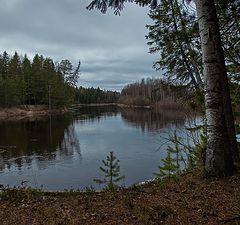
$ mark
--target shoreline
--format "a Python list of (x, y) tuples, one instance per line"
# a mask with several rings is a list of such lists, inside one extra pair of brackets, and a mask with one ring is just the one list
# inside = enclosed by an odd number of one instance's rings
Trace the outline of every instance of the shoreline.
[(117, 103), (77, 103), (72, 105), (73, 107), (76, 106), (116, 106), (119, 104)]
[(151, 109), (151, 106), (149, 105), (142, 106), (136, 105), (128, 105), (120, 103), (118, 103), (117, 106), (123, 108), (138, 108), (142, 109), (140, 108), (147, 109)]
[(65, 113), (69, 111), (68, 110), (67, 108), (57, 109), (47, 109), (49, 108), (45, 105), (22, 105), (20, 106), (5, 108), (0, 107), (0, 121), (18, 121), (27, 119), (31, 120), (32, 119), (36, 119), (51, 115), (60, 115)]
[[(40, 119), (43, 117), (51, 115), (61, 115), (65, 113), (70, 111), (76, 107), (87, 106), (91, 107), (95, 107), (100, 106), (98, 107), (112, 106), (116, 106), (120, 108), (141, 109), (155, 109), (148, 105), (143, 106), (135, 105), (130, 105), (119, 103), (91, 103), (89, 104), (74, 104), (68, 108), (53, 109), (49, 109), (47, 105), (23, 105), (11, 107), (0, 107), (0, 122), (5, 121), (12, 121), (31, 120)], [(163, 110), (165, 109), (166, 110), (164, 107)]]
[(88, 104), (74, 104), (77, 106), (117, 106), (121, 108), (144, 108), (149, 109), (152, 107), (149, 105), (144, 106), (134, 105), (130, 105), (119, 103), (90, 103)]

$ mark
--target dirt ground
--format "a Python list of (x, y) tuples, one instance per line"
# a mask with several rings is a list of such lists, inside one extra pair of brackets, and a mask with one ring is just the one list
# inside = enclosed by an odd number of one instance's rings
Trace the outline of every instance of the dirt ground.
[(108, 192), (94, 192), (89, 190), (85, 192), (43, 193), (33, 193), (23, 194), (17, 193), (7, 196), (2, 195), (0, 203), (0, 225), (15, 225), (20, 224), (33, 225), (50, 225), (54, 224), (69, 225), (135, 225), (172, 224), (190, 225), (213, 224), (219, 225), (223, 224), (234, 225), (240, 224), (240, 175), (218, 179), (204, 179), (196, 178), (191, 175), (185, 175), (177, 181), (176, 180), (166, 181), (161, 185), (152, 183), (121, 190), (114, 193)]

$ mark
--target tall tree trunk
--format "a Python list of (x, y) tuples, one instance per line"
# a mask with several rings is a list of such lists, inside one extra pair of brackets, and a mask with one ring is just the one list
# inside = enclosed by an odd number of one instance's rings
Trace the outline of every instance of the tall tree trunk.
[(224, 111), (226, 124), (229, 137), (230, 141), (230, 148), (232, 156), (235, 169), (240, 169), (240, 161), (238, 148), (236, 138), (236, 134), (234, 120), (231, 102), (229, 86), (228, 85), (228, 78), (226, 77), (222, 79), (223, 85), (223, 90), (225, 94), (223, 97), (224, 105)]
[(197, 10), (203, 57), (203, 71), (205, 82), (205, 102), (207, 122), (208, 147), (206, 153), (205, 167), (207, 175), (212, 176), (220, 176), (232, 174), (234, 172), (235, 168), (233, 161), (234, 150), (234, 138), (236, 142), (235, 134), (233, 117), (232, 112), (225, 63), (220, 36), (218, 20), (216, 12), (215, 4), (213, 0), (195, 0)]
[[(236, 134), (234, 120), (233, 112), (231, 102), (229, 86), (229, 82), (227, 74), (227, 72), (224, 60), (224, 56), (223, 47), (220, 49), (221, 57), (222, 55), (221, 59), (224, 61), (221, 64), (221, 69), (223, 72), (222, 86), (223, 90), (223, 96), (224, 112), (227, 129), (230, 140), (230, 148), (232, 153), (233, 161), (235, 168), (239, 169), (240, 165), (240, 160), (239, 155), (236, 138)], [(218, 36), (219, 40), (217, 40), (221, 43), (220, 35)]]

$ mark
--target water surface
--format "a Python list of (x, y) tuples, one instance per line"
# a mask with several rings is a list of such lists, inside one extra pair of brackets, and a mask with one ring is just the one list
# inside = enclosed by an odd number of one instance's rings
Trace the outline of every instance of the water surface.
[(153, 172), (156, 172), (165, 154), (166, 141), (163, 137), (174, 130), (183, 128), (188, 120), (184, 114), (172, 111), (154, 112), (148, 109), (120, 109), (116, 107), (108, 107), (75, 107), (72, 112), (62, 116), (53, 116), (32, 121), (4, 122), (0, 122), (0, 184), (19, 185), (24, 181), (26, 185), (33, 187), (51, 190), (78, 189), (92, 186), (97, 189), (102, 188), (92, 180), (103, 177), (99, 169), (102, 161), (112, 150), (120, 161), (121, 172), (126, 178), (119, 183), (126, 186), (154, 178)]

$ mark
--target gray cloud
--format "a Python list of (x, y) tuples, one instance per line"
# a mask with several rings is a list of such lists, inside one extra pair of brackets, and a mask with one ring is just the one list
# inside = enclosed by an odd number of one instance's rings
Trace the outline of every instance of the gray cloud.
[(145, 27), (146, 23), (151, 23), (147, 16), (148, 8), (139, 7), (133, 4), (128, 4), (123, 12), (121, 16), (116, 16), (110, 11), (104, 15), (97, 11), (88, 11), (84, 8), (88, 5), (89, 1), (85, 0), (11, 0), (0, 0), (1, 7), (0, 12), (0, 25), (1, 29), (0, 44), (0, 52), (6, 51), (12, 54), (16, 50), (22, 54), (26, 53), (31, 57), (37, 53), (50, 57), (58, 61), (62, 59), (68, 59), (76, 63), (79, 58), (82, 62), (80, 85), (89, 86), (98, 86), (102, 88), (119, 90), (126, 84), (140, 79), (147, 76), (157, 76), (158, 74), (152, 68), (152, 63), (157, 57), (147, 53), (148, 49), (145, 38), (147, 31)]

